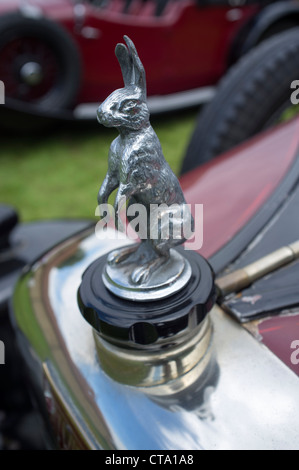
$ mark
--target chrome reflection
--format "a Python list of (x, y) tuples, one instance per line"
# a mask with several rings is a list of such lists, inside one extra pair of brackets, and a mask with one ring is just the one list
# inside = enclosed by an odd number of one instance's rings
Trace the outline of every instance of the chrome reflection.
[(200, 376), (209, 365), (212, 353), (212, 330), (210, 318), (206, 317), (203, 321), (187, 338), (183, 336), (183, 340), (172, 345), (165, 343), (166, 348), (156, 350), (139, 350), (135, 348), (129, 349), (118, 347), (106, 341), (96, 333), (94, 335), (97, 348), (100, 365), (107, 374), (115, 380), (122, 383), (139, 387), (145, 387), (147, 392), (156, 395), (164, 395), (183, 390), (199, 378)]
[[(96, 350), (94, 334), (91, 327), (83, 318), (78, 309), (76, 295), (84, 271), (92, 260), (120, 245), (120, 241), (103, 240), (101, 246), (93, 234), (83, 239), (77, 239), (60, 246), (48, 255), (31, 273), (31, 281), (20, 290), (16, 302), (20, 307), (18, 315), (19, 326), (30, 345), (30, 331), (26, 328), (31, 315), (39, 324), (43, 336), (39, 336), (39, 343), (45, 342), (50, 353), (39, 352), (37, 343), (32, 343), (27, 352), (52, 365), (48, 368), (55, 371), (53, 383), (65, 408), (76, 407), (76, 424), (84, 428), (95, 448), (116, 449), (184, 449), (298, 449), (299, 421), (298, 397), (299, 387), (298, 378), (268, 350), (260, 344), (242, 327), (216, 306), (210, 313), (213, 329), (212, 353), (202, 355), (209, 358), (208, 367), (201, 369), (197, 379), (193, 379), (182, 387), (167, 389), (170, 384), (181, 383), (174, 375), (166, 387), (164, 383), (151, 387), (129, 385), (118, 382), (108, 375), (101, 364)], [(21, 306), (28, 307), (24, 297), (27, 288), (30, 295), (33, 314), (26, 314), (23, 326)], [(186, 365), (184, 377), (197, 369), (190, 363), (190, 371)], [(152, 393), (158, 389), (163, 390), (162, 394)], [(51, 336), (48, 330), (51, 325)]]

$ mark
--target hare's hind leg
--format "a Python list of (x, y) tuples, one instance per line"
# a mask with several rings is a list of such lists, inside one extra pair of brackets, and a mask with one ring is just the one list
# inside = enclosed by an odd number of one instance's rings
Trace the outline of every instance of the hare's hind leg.
[(144, 265), (134, 269), (134, 270), (131, 276), (131, 279), (134, 284), (142, 284), (148, 281), (150, 277), (160, 266), (166, 262), (168, 258), (166, 257), (155, 257), (155, 258), (150, 261), (149, 261)]
[(108, 256), (107, 259), (108, 264), (112, 266), (115, 265), (122, 263), (128, 260), (132, 254), (136, 252), (139, 246), (139, 242), (130, 246), (112, 251)]
[(180, 212), (177, 217), (173, 217), (169, 219), (168, 223), (167, 232), (166, 230), (167, 236), (163, 239), (163, 229), (165, 232), (165, 227), (161, 227), (161, 237), (157, 239), (152, 240), (153, 247), (156, 252), (159, 256), (169, 257), (170, 255), (169, 253), (171, 248), (173, 248), (182, 244), (187, 240), (184, 233), (184, 221), (182, 217)]
[(154, 249), (159, 256), (164, 256), (169, 257), (169, 253), (170, 249), (182, 244), (187, 240), (185, 233), (188, 233), (193, 230), (193, 218), (188, 206), (185, 204), (173, 204), (161, 210), (158, 206), (153, 218), (154, 222), (151, 225), (151, 230), (155, 229), (156, 237), (152, 237), (152, 244)]
[(109, 265), (126, 264), (144, 264), (151, 260), (157, 256), (151, 246), (147, 241), (148, 240), (144, 240), (139, 243), (136, 243), (130, 246), (123, 248), (117, 249), (111, 252), (108, 256), (107, 260)]

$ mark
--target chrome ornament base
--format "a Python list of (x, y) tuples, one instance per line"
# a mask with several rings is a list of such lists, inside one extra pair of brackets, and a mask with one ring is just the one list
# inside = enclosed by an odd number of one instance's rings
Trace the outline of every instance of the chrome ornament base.
[[(127, 300), (144, 302), (162, 299), (170, 296), (181, 290), (190, 280), (192, 272), (189, 262), (179, 253), (175, 249), (170, 249), (170, 258), (155, 271), (154, 275), (151, 275), (147, 281), (137, 284), (132, 281), (132, 272), (143, 268), (136, 263), (129, 263), (111, 264), (107, 263), (102, 274), (102, 279), (104, 284), (108, 290), (117, 296)], [(113, 256), (113, 252), (110, 254)]]

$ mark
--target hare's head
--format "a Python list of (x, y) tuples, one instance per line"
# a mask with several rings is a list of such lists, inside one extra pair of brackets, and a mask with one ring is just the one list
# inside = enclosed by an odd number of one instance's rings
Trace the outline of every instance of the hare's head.
[(127, 47), (123, 44), (117, 44), (115, 52), (121, 68), (125, 87), (114, 91), (99, 107), (97, 113), (97, 118), (100, 123), (108, 127), (123, 128), (137, 130), (143, 127), (149, 120), (149, 113), (146, 101), (146, 86), (145, 71), (132, 41), (126, 36), (124, 36)]

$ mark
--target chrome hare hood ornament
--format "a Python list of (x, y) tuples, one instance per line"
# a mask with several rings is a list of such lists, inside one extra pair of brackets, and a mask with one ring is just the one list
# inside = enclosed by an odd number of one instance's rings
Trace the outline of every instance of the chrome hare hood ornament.
[(118, 188), (114, 206), (116, 227), (120, 208), (127, 205), (127, 219), (130, 223), (133, 219), (132, 214), (140, 213), (143, 217), (138, 235), (141, 241), (110, 253), (103, 274), (103, 280), (107, 288), (118, 296), (131, 300), (148, 301), (169, 296), (181, 289), (188, 283), (191, 273), (190, 265), (186, 258), (173, 248), (184, 243), (193, 231), (193, 220), (178, 181), (165, 159), (159, 140), (149, 121), (149, 113), (147, 104), (145, 71), (134, 45), (128, 37), (124, 36), (125, 44), (117, 44), (115, 52), (121, 68), (125, 87), (115, 91), (99, 106), (97, 113), (97, 120), (106, 127), (115, 127), (120, 135), (112, 142), (109, 152), (107, 173), (98, 194), (98, 205), (106, 204), (111, 193)]
[[(100, 361), (111, 364), (110, 359), (101, 361), (107, 347), (111, 359), (111, 345), (121, 352), (121, 369), (125, 363), (126, 371), (131, 369), (127, 362), (127, 351), (131, 349), (133, 358), (136, 351), (150, 351), (150, 357), (139, 355), (140, 361), (152, 364), (152, 357), (158, 357), (158, 369), (163, 374), (172, 369), (172, 359), (168, 358), (165, 370), (160, 366), (160, 351), (172, 350), (181, 357), (181, 345), (185, 345), (204, 331), (210, 332), (204, 336), (206, 345), (210, 345), (211, 331), (210, 324), (206, 317), (215, 300), (214, 274), (206, 260), (191, 249), (192, 241), (184, 252), (180, 247), (187, 239), (193, 237), (193, 219), (178, 181), (165, 159), (157, 136), (150, 124), (146, 96), (145, 72), (134, 45), (125, 35), (125, 44), (116, 45), (116, 55), (120, 64), (124, 81), (124, 87), (113, 92), (100, 106), (97, 114), (99, 122), (109, 127), (116, 127), (120, 135), (110, 145), (107, 173), (98, 194), (99, 212), (103, 217), (96, 226), (96, 234), (101, 240), (103, 254), (91, 263), (84, 272), (78, 291), (78, 305), (82, 314), (89, 324), (93, 327)], [(118, 241), (118, 232), (107, 228), (108, 197), (117, 188), (114, 209), (116, 227), (121, 207), (126, 208), (127, 232), (133, 234), (138, 242), (124, 245), (124, 240)], [(156, 373), (153, 369), (141, 369), (142, 380), (154, 384)], [(115, 251), (105, 252), (108, 246), (118, 247)], [(134, 358), (132, 375), (136, 376), (136, 362)], [(106, 241), (110, 234), (114, 240)]]

